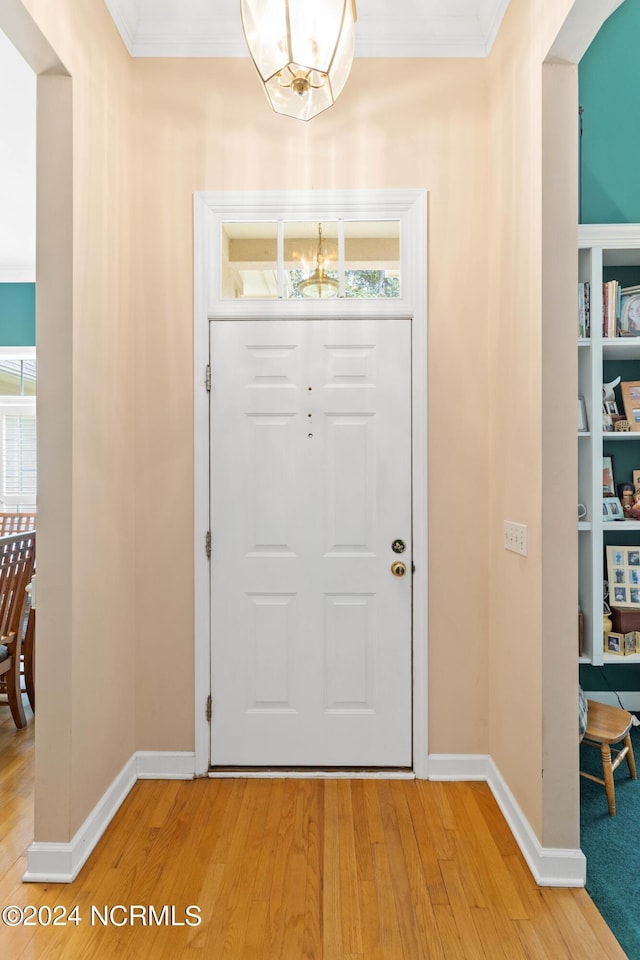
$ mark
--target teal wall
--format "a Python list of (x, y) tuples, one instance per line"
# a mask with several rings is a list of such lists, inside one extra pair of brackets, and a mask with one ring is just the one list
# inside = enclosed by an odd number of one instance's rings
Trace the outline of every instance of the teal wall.
[(603, 223), (640, 222), (640, 0), (626, 0), (605, 22), (581, 61), (579, 67), (579, 103), (583, 107), (582, 166), (582, 223)]
[(35, 346), (35, 283), (0, 283), (0, 346)]

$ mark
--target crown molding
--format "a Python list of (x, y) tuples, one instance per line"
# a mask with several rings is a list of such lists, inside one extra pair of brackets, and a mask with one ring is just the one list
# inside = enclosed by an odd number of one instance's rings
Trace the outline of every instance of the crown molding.
[(480, 23), (480, 29), (485, 41), (486, 51), (485, 55), (489, 55), (507, 9), (509, 5), (510, 0), (482, 0), (478, 14)]
[[(389, 13), (389, 4), (372, 1), (370, 8), (373, 12), (360, 11), (356, 31), (356, 57), (387, 58), (484, 57), (490, 50), (510, 0), (455, 0), (432, 0), (416, 12), (416, 5), (397, 0)], [(244, 58), (248, 56), (240, 22), (239, 0), (218, 0), (216, 15), (211, 14), (212, 4), (203, 0), (104, 0), (128, 50), (133, 57)]]
[(136, 36), (139, 25), (139, 4), (138, 0), (105, 0), (105, 4), (115, 24), (130, 55), (134, 55), (134, 48)]

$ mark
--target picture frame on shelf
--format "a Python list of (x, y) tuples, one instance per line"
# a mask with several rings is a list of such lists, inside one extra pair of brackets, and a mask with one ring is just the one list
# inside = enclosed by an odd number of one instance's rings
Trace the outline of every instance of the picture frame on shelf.
[(640, 494), (640, 469), (634, 469), (632, 472), (632, 480), (636, 494)]
[(607, 573), (610, 596), (610, 602), (612, 606), (626, 608), (633, 610), (640, 610), (640, 547), (625, 545), (606, 545)]
[(640, 285), (622, 288), (620, 292), (620, 331), (622, 336), (640, 336)]
[(605, 635), (604, 650), (605, 653), (612, 654), (620, 656), (624, 656), (624, 635), (613, 631)]
[(614, 496), (612, 497), (606, 497), (603, 501), (603, 521), (614, 520), (625, 520), (624, 511), (620, 499)]
[(602, 428), (604, 433), (614, 432), (614, 428), (613, 419), (611, 415), (607, 414), (603, 414), (602, 419)]
[(578, 396), (578, 431), (581, 433), (585, 433), (589, 431), (585, 399), (584, 396)]
[(604, 413), (612, 417), (619, 416), (619, 412), (617, 404), (615, 400), (605, 400), (603, 404)]
[(640, 432), (640, 381), (624, 381), (620, 383), (626, 419), (629, 421), (631, 432)]
[(610, 456), (604, 456), (602, 459), (602, 491), (603, 497), (615, 496), (616, 491), (615, 488), (613, 462), (613, 458)]

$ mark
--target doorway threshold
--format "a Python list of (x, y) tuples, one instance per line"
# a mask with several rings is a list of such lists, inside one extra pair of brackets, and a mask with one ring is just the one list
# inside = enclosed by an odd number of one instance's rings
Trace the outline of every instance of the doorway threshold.
[(406, 780), (415, 779), (414, 770), (407, 768), (345, 768), (294, 767), (290, 768), (280, 767), (246, 767), (223, 766), (210, 768), (208, 778), (298, 779), (351, 779)]

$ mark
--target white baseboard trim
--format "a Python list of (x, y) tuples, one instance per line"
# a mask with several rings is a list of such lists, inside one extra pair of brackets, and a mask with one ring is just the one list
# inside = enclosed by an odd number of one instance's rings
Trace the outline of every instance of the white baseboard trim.
[[(584, 690), (585, 696), (589, 699), (615, 706), (620, 707), (620, 701), (624, 709), (631, 712), (640, 712), (640, 691), (617, 691), (621, 702), (614, 692), (610, 690), (600, 691), (588, 691)], [(621, 665), (624, 665), (624, 659), (621, 657)]]
[[(22, 879), (26, 882), (73, 882), (126, 797), (138, 779), (193, 779), (195, 775), (195, 753), (140, 751), (131, 757), (69, 843), (32, 842), (28, 850), (28, 868)], [(487, 755), (438, 755), (429, 756), (429, 778), (434, 780), (481, 781), (487, 782), (537, 883), (544, 886), (576, 887), (584, 886), (586, 879), (586, 859), (580, 850), (547, 848), (541, 846), (529, 823), (491, 757)], [(293, 772), (268, 771), (270, 776), (292, 776)], [(239, 776), (225, 771), (210, 776)], [(408, 774), (396, 772), (404, 779)]]
[(27, 870), (23, 877), (23, 882), (48, 882), (69, 883), (73, 882), (128, 794), (138, 779), (193, 779), (195, 775), (195, 753), (141, 751), (133, 754), (69, 843), (32, 842), (27, 852)]
[(135, 755), (137, 774), (137, 779), (182, 779), (187, 780), (195, 778), (195, 752), (171, 752), (149, 751), (138, 751)]
[(489, 765), (490, 759), (489, 755), (451, 754), (430, 754), (428, 761), (428, 779), (442, 781), (488, 781), (490, 769)]
[(70, 842), (66, 843), (32, 842), (27, 852), (27, 871), (22, 878), (26, 882), (49, 882), (70, 883), (74, 880), (128, 794), (137, 780), (135, 754), (126, 764), (91, 812)]
[(475, 780), (487, 782), (537, 884), (541, 886), (574, 887), (584, 887), (586, 880), (586, 858), (580, 849), (542, 848), (531, 826), (492, 758), (487, 755), (455, 755), (431, 755), (429, 759), (429, 778), (435, 780)]

